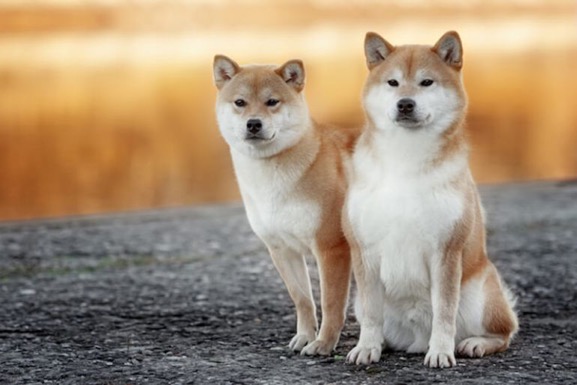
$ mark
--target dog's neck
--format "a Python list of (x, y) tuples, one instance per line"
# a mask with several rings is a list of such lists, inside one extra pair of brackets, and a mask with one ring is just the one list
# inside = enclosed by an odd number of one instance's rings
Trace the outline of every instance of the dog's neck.
[(378, 159), (384, 169), (396, 174), (408, 176), (414, 176), (436, 172), (445, 167), (455, 167), (462, 168), (467, 167), (468, 150), (463, 131), (463, 121), (457, 121), (441, 134), (437, 132), (427, 131), (426, 127), (413, 132), (400, 127), (385, 131), (377, 128), (368, 120), (359, 148), (366, 148), (374, 159)]

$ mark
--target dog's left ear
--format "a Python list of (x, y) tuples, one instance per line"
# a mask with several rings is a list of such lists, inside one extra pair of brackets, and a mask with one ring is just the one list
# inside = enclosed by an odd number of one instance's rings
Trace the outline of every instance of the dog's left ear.
[(457, 32), (453, 31), (449, 31), (443, 35), (435, 45), (433, 49), (445, 63), (454, 68), (460, 70), (463, 64), (463, 52), (461, 40)]
[(302, 91), (304, 87), (305, 83), (305, 72), (303, 62), (300, 60), (290, 60), (274, 71), (288, 84), (288, 85), (292, 87), (298, 92)]

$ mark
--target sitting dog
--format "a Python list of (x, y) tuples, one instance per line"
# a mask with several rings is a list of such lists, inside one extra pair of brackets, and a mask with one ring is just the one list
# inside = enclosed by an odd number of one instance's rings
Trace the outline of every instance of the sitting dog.
[(358, 316), (361, 326), (359, 344), (348, 354), (347, 361), (358, 365), (379, 361), (383, 346), (412, 353), (426, 353), (425, 364), (430, 367), (449, 367), (455, 365), (455, 351), (463, 356), (478, 357), (505, 350), (518, 328), (512, 297), (486, 253), (484, 215), (479, 196), (468, 165), (468, 152), (464, 129), (467, 101), (461, 74), (463, 51), (457, 32), (448, 32), (433, 46), (409, 45), (395, 47), (375, 33), (368, 33), (365, 40), (366, 63), (370, 71), (363, 91), (363, 104), (366, 114), (366, 126), (355, 147), (349, 170), (350, 182), (344, 210), (344, 228), (351, 246), (354, 273), (358, 288)]

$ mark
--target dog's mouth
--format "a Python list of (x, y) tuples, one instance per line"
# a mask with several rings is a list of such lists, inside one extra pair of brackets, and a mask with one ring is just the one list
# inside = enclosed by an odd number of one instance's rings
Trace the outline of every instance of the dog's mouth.
[(277, 133), (273, 133), (270, 137), (266, 137), (259, 133), (253, 134), (255, 133), (247, 133), (244, 139), (248, 142), (255, 143), (255, 144), (268, 142), (272, 141), (275, 137)]
[(415, 117), (411, 115), (402, 115), (400, 114), (396, 117), (395, 122), (399, 125), (406, 128), (417, 128), (421, 126), (423, 122)]
[(395, 123), (403, 128), (414, 129), (420, 128), (427, 124), (429, 120), (429, 115), (424, 119), (419, 119), (412, 114), (398, 114), (395, 120)]

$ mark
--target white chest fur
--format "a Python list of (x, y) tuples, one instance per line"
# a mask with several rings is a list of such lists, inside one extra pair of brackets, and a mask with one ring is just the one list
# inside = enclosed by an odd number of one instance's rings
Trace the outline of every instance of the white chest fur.
[[(462, 216), (464, 203), (461, 193), (449, 183), (456, 174), (466, 168), (466, 159), (457, 159), (450, 161), (431, 172), (422, 172), (419, 163), (421, 153), (414, 154), (400, 143), (395, 146), (387, 142), (379, 146), (379, 157), (363, 148), (357, 149), (353, 158), (354, 180), (350, 186), (347, 201), (347, 213), (355, 236), (363, 251), (363, 259), (368, 268), (378, 270), (389, 299), (400, 299), (408, 297), (429, 297), (429, 266), (441, 257), (442, 250), (457, 220)], [(424, 150), (417, 142), (412, 149)]]
[(288, 247), (304, 255), (310, 254), (315, 244), (314, 236), (319, 225), (321, 214), (318, 203), (299, 194), (298, 188), (306, 168), (306, 160), (301, 164), (293, 161), (290, 165), (281, 165), (262, 159), (252, 159), (233, 152), (233, 160), (238, 181), (250, 224), (254, 232), (270, 247)]

